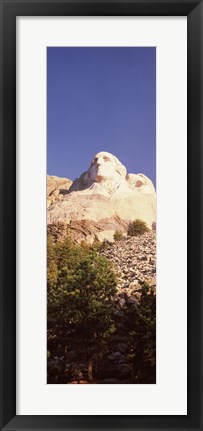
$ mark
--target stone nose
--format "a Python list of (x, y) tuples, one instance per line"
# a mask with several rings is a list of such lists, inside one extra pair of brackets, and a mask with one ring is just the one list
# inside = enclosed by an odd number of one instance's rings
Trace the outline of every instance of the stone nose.
[(104, 163), (104, 159), (101, 157), (99, 157), (96, 162), (97, 164), (97, 166), (105, 164)]

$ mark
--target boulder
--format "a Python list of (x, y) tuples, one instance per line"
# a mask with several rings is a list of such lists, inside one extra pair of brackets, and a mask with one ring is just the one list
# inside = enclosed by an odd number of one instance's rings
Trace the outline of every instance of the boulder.
[(64, 194), (66, 194), (70, 187), (72, 183), (71, 179), (56, 177), (58, 176), (51, 176), (47, 175), (47, 207), (51, 207), (49, 206), (54, 202), (58, 201)]

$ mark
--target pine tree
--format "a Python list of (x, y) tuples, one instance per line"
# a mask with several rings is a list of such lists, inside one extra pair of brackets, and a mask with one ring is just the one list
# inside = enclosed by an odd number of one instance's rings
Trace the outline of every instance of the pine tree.
[(68, 345), (77, 350), (79, 356), (85, 357), (87, 364), (89, 381), (93, 380), (93, 355), (97, 352), (105, 351), (109, 335), (114, 331), (113, 308), (115, 302), (116, 284), (116, 278), (110, 264), (104, 257), (100, 256), (93, 250), (86, 250), (72, 245), (67, 248), (67, 243), (56, 245), (56, 258), (58, 270), (57, 279), (57, 285), (52, 285), (48, 290), (48, 345), (49, 351), (53, 350), (57, 351), (58, 345), (64, 352)]
[(133, 369), (134, 377), (138, 383), (156, 383), (156, 295), (154, 289), (144, 282), (140, 290), (140, 297), (137, 309), (129, 308), (128, 313), (126, 327), (128, 327), (129, 341), (131, 352), (133, 352)]

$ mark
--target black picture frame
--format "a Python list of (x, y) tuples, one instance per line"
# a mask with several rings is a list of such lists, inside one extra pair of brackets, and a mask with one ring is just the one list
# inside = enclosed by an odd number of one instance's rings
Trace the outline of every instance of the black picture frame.
[[(1, 393), (0, 413), (2, 430), (90, 430), (159, 430), (203, 430), (202, 416), (203, 412), (203, 384), (202, 380), (203, 372), (202, 356), (203, 346), (202, 334), (203, 326), (202, 282), (203, 276), (202, 254), (203, 242), (202, 220), (203, 212), (203, 62), (203, 1), (195, 0), (158, 0), (103, 1), (33, 0), (0, 0), (1, 14), (1, 50), (0, 54), (1, 72), (1, 112), (1, 142), (0, 197), (1, 201), (0, 220), (0, 249), (1, 299), (0, 303), (1, 307), (1, 364)], [(187, 86), (188, 96), (187, 106), (188, 110), (188, 123), (187, 130), (188, 142), (187, 147), (188, 163), (188, 270), (188, 416), (46, 416), (16, 416), (16, 228), (16, 42), (16, 16), (66, 16), (70, 15), (110, 16), (187, 16), (188, 31), (187, 36), (188, 60), (188, 82)]]

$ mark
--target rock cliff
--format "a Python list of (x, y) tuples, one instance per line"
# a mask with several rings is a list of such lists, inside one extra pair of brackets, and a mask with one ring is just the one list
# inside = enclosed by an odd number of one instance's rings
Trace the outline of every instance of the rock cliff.
[[(60, 223), (73, 226), (75, 222), (81, 223), (85, 221), (91, 231), (89, 237), (87, 233), (85, 240), (92, 242), (93, 237), (97, 237), (101, 241), (105, 239), (113, 241), (113, 235), (116, 229), (120, 229), (123, 233), (127, 232), (127, 227), (129, 222), (138, 218), (146, 222), (151, 230), (156, 220), (156, 195), (154, 187), (150, 179), (143, 174), (128, 174), (124, 165), (114, 156), (107, 152), (99, 152), (92, 160), (89, 169), (85, 172), (71, 184), (67, 184), (65, 190), (61, 192), (64, 188), (62, 183), (49, 194), (48, 224), (53, 224)], [(53, 193), (58, 195), (52, 198)]]
[(61, 200), (64, 194), (66, 194), (70, 187), (72, 183), (72, 181), (66, 178), (62, 178), (55, 176), (51, 176), (47, 175), (47, 207), (48, 207), (53, 203)]

